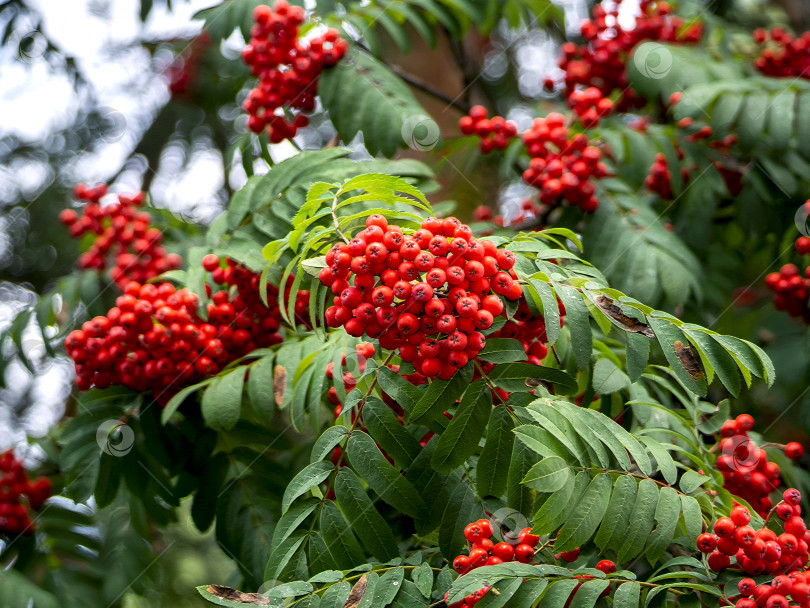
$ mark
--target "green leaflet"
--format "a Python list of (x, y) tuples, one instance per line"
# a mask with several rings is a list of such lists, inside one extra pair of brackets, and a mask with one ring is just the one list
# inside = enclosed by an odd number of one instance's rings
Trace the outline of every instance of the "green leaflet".
[(581, 587), (577, 590), (571, 603), (569, 608), (593, 608), (602, 593), (610, 584), (608, 580), (591, 580), (583, 583)]
[(629, 521), (629, 525), (624, 534), (624, 539), (617, 553), (617, 562), (622, 563), (639, 555), (643, 549), (644, 545), (652, 530), (654, 523), (655, 510), (658, 502), (658, 487), (653, 481), (644, 479), (639, 483), (638, 492)]
[(687, 370), (678, 355), (679, 348), (687, 347), (689, 344), (687, 338), (681, 330), (666, 319), (648, 316), (649, 323), (654, 332), (667, 360), (681, 382), (689, 390), (699, 396), (705, 395), (707, 388), (705, 376), (702, 370)]
[(633, 581), (631, 582), (626, 582), (619, 585), (613, 595), (614, 599), (614, 605), (618, 607), (621, 606), (627, 606), (628, 608), (638, 606), (640, 598), (641, 585), (637, 582)]
[(489, 372), (488, 377), (493, 384), (510, 392), (519, 391), (528, 392), (534, 390), (541, 381), (552, 383), (561, 394), (573, 394), (577, 389), (577, 384), (575, 379), (561, 370), (518, 362), (497, 365)]
[(556, 492), (548, 496), (534, 515), (532, 528), (538, 534), (546, 534), (552, 532), (562, 525), (570, 514), (570, 510), (576, 506), (589, 485), (590, 475), (583, 471), (578, 474), (573, 482), (565, 485)]
[(493, 409), (488, 423), (485, 444), (476, 466), (476, 485), (478, 494), (483, 497), (488, 496), (502, 496), (506, 489), (507, 479), (515, 436), (513, 431), (515, 424), (506, 407), (497, 407)]
[(448, 381), (433, 380), (414, 407), (407, 420), (412, 423), (424, 423), (434, 419), (440, 415), (446, 405), (455, 402), (469, 386), (472, 375), (472, 365), (469, 364), (459, 371)]
[(327, 479), (334, 470), (334, 465), (330, 462), (321, 462), (323, 461), (310, 464), (299, 472), (292, 480), (285, 491), (282, 500), (282, 506), (281, 513), (285, 513), (295, 499), (312, 489)]
[(673, 540), (681, 509), (681, 502), (678, 494), (673, 488), (663, 487), (659, 493), (659, 497), (654, 516), (657, 526), (647, 541), (645, 554), (650, 564), (654, 565), (663, 555)]
[[(572, 550), (586, 543), (593, 535), (600, 524), (608, 508), (612, 483), (609, 474), (598, 474), (591, 481), (585, 493), (580, 500), (576, 508), (567, 519), (560, 532), (555, 543), (555, 551), (560, 552)], [(677, 512), (673, 521), (677, 522)]]
[(391, 530), (377, 510), (363, 489), (361, 482), (351, 470), (343, 468), (338, 473), (335, 483), (335, 491), (338, 505), (343, 513), (350, 527), (357, 535), (367, 550), (376, 558), (381, 561), (386, 561), (398, 556), (397, 546)]
[(242, 393), (247, 367), (239, 366), (232, 371), (216, 380), (208, 387), (203, 395), (201, 407), (203, 417), (208, 425), (215, 430), (227, 430), (232, 429), (240, 418), (242, 402)]
[(362, 51), (353, 50), (335, 67), (324, 71), (320, 77), (318, 91), (322, 102), (343, 141), (350, 142), (359, 131), (363, 133), (365, 145), (371, 155), (375, 155), (381, 152), (386, 156), (391, 157), (399, 147), (420, 146), (434, 147), (439, 137), (438, 127), (416, 100), (405, 83), (397, 77), (384, 65)]
[(330, 554), (338, 568), (347, 569), (365, 563), (365, 556), (352, 530), (333, 501), (325, 501), (320, 514), (319, 527)]
[(638, 485), (634, 479), (628, 476), (620, 476), (615, 482), (613, 492), (606, 512), (594, 541), (597, 547), (603, 550), (610, 549), (616, 550), (620, 545), (623, 539), (624, 533), (630, 522), (630, 518), (636, 501)]
[(488, 339), (484, 348), (478, 354), (478, 358), (484, 361), (497, 364), (522, 361), (526, 361), (526, 354), (520, 341), (515, 339), (495, 338)]
[(480, 438), (486, 429), (490, 414), (493, 408), (491, 392), (483, 378), (472, 383), (463, 395), (453, 418), (442, 434), (434, 452), (431, 463), (435, 470), (444, 473), (448, 473), (460, 466), (477, 450)]
[(388, 462), (370, 437), (365, 433), (356, 430), (350, 436), (347, 442), (346, 451), (351, 466), (374, 491), (386, 502), (400, 511), (414, 517), (418, 517), (425, 512), (425, 504), (418, 492), (406, 478)]
[(348, 435), (349, 431), (347, 427), (340, 425), (326, 429), (318, 438), (315, 442), (312, 449), (310, 461), (312, 463), (322, 460), (332, 453), (333, 449)]
[(414, 436), (398, 421), (396, 416), (391, 409), (380, 400), (374, 397), (369, 397), (363, 407), (363, 419), (368, 433), (393, 460), (397, 468), (404, 469), (408, 468), (421, 451), (422, 447)]
[(523, 479), (521, 483), (525, 484), (537, 491), (543, 493), (553, 493), (561, 488), (570, 481), (573, 476), (571, 470), (565, 461), (555, 456), (550, 456), (531, 467), (529, 471)]
[(460, 552), (466, 541), (463, 535), (463, 530), (470, 522), (475, 521), (484, 516), (484, 511), (475, 501), (475, 496), (467, 484), (459, 482), (450, 496), (443, 514), (439, 530), (439, 545), (443, 555), (450, 560), (454, 559)]
[(275, 409), (274, 389), (273, 384), (274, 356), (270, 354), (258, 360), (250, 366), (250, 371), (247, 381), (247, 391), (253, 411), (262, 423), (269, 423), (272, 419)]
[(554, 283), (555, 291), (565, 307), (567, 322), (571, 335), (571, 343), (575, 359), (580, 370), (584, 370), (589, 368), (592, 349), (592, 336), (589, 313), (580, 293), (570, 286)]
[(563, 608), (575, 587), (581, 583), (575, 580), (562, 580), (549, 585), (546, 591), (542, 597), (541, 604), (544, 608)]

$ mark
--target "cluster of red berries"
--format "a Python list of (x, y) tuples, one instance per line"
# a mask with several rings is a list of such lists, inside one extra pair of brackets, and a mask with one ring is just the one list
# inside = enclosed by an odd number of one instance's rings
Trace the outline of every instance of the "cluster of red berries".
[(39, 510), (52, 493), (52, 486), (49, 478), (41, 477), (34, 480), (29, 479), (21, 463), (15, 456), (11, 450), (0, 455), (0, 534), (7, 536), (27, 535), (32, 533), (35, 527), (30, 517), (30, 509)]
[[(267, 288), (268, 306), (263, 305), (259, 295), (260, 276), (229, 259), (224, 269), (216, 255), (203, 258), (203, 267), (212, 273), (212, 280), (225, 288), (211, 295), (206, 322), (198, 316), (199, 297), (185, 289), (176, 290), (170, 283), (144, 284), (130, 282), (107, 315), (97, 317), (84, 323), (82, 329), (71, 332), (66, 339), (66, 350), (75, 363), (78, 389), (83, 390), (119, 385), (141, 392), (152, 389), (158, 402), (165, 404), (171, 396), (183, 387), (218, 372), (227, 364), (259, 347), (267, 347), (281, 342), (280, 326), (279, 289), (269, 284)], [(300, 291), (294, 307), (301, 320), (308, 309), (309, 292)]]
[(614, 104), (610, 99), (604, 96), (598, 88), (592, 86), (584, 89), (577, 89), (571, 92), (568, 96), (568, 103), (581, 123), (586, 128), (593, 128), (597, 127), (602, 119), (610, 115), (614, 109)]
[[(464, 532), (465, 537), (469, 544), (468, 555), (459, 555), (453, 561), (452, 567), (461, 576), (479, 567), (516, 561), (527, 565), (534, 560), (536, 548), (540, 540), (539, 536), (532, 534), (530, 527), (520, 531), (516, 539), (506, 539), (512, 542), (494, 542), (492, 525), (489, 519), (481, 519), (466, 526)], [(467, 608), (473, 606), (484, 597), (491, 587), (487, 586), (466, 597), (462, 601), (452, 604), (448, 603), (448, 594), (444, 595), (449, 608)], [(580, 553), (580, 548), (554, 555), (555, 558), (569, 563), (576, 561)], [(594, 567), (606, 574), (612, 574), (618, 569), (612, 560), (602, 560)], [(566, 607), (571, 603), (582, 581), (570, 592)], [(594, 578), (588, 574), (573, 577), (585, 581)], [(610, 586), (603, 591), (602, 596), (607, 596), (610, 592)]]
[(734, 605), (738, 608), (756, 608), (762, 606), (769, 608), (788, 608), (792, 606), (807, 608), (810, 604), (810, 570), (793, 570), (789, 574), (776, 576), (769, 584), (763, 583), (758, 585), (754, 579), (748, 578), (742, 579), (738, 584), (738, 589), (740, 596)]
[(107, 185), (100, 184), (92, 188), (79, 183), (74, 189), (74, 198), (87, 202), (81, 216), (73, 209), (65, 209), (59, 214), (60, 221), (69, 228), (70, 233), (75, 239), (89, 233), (97, 235), (89, 249), (80, 255), (78, 262), (81, 268), (103, 271), (109, 266), (108, 258), (114, 258), (115, 262), (111, 272), (111, 278), (122, 290), (129, 281), (145, 282), (169, 270), (179, 268), (183, 261), (178, 254), (168, 254), (162, 244), (163, 236), (158, 229), (150, 226), (152, 218), (148, 212), (138, 210), (145, 200), (142, 192), (132, 196), (118, 195), (118, 202), (103, 207), (100, 202), (107, 193)]
[(453, 561), (453, 569), (461, 575), (481, 566), (515, 561), (526, 564), (530, 563), (534, 559), (535, 549), (539, 542), (539, 536), (533, 535), (530, 528), (526, 528), (519, 532), (516, 545), (505, 542), (493, 543), (492, 539), (494, 532), (492, 525), (488, 519), (481, 519), (466, 526), (464, 530), (464, 536), (470, 544), (468, 555), (459, 555)]
[(767, 453), (762, 449), (749, 437), (748, 432), (754, 428), (754, 418), (747, 414), (741, 414), (734, 419), (724, 422), (720, 432), (722, 438), (719, 444), (720, 454), (717, 458), (715, 465), (724, 477), (724, 487), (733, 494), (742, 498), (752, 505), (757, 512), (764, 516), (773, 506), (769, 495), (776, 490), (781, 483), (781, 469), (776, 463), (768, 461)]
[[(603, 4), (597, 4), (592, 11), (593, 18), (582, 25), (581, 32), (588, 42), (584, 47), (571, 43), (563, 44), (559, 67), (565, 71), (566, 92), (568, 96), (579, 86), (598, 88), (604, 98), (617, 91), (621, 93), (616, 107), (622, 111), (643, 106), (646, 101), (630, 88), (625, 65), (633, 48), (641, 42), (649, 40), (690, 43), (699, 41), (703, 33), (703, 25), (698, 22), (688, 25), (680, 18), (671, 14), (671, 7), (666, 1), (641, 0), (639, 14), (632, 29), (624, 29), (617, 19), (622, 0), (618, 1), (607, 10)], [(554, 89), (554, 82), (547, 78), (545, 85), (547, 89)]]
[[(689, 135), (685, 136), (684, 140), (691, 143), (707, 139), (713, 135), (713, 130), (711, 126), (707, 125), (700, 126), (696, 125), (693, 118), (688, 116), (681, 119), (677, 122), (677, 127), (681, 129), (693, 131)], [(713, 147), (718, 147), (716, 141)], [(699, 127), (696, 129), (693, 127)]]
[[(779, 310), (785, 311), (792, 316), (799, 318), (806, 324), (810, 324), (810, 309), (808, 309), (808, 295), (810, 287), (810, 266), (805, 268), (804, 277), (800, 273), (799, 268), (793, 264), (784, 264), (779, 271), (767, 275), (765, 281), (767, 287), (776, 293), (774, 300), (774, 306)], [(795, 241), (795, 250), (800, 255), (810, 255), (810, 238), (802, 236)], [(803, 204), (804, 218), (810, 217), (810, 199)]]
[(785, 311), (789, 314), (802, 320), (805, 324), (810, 324), (810, 309), (808, 309), (808, 288), (810, 288), (810, 267), (805, 271), (804, 276), (801, 275), (797, 266), (789, 263), (782, 266), (779, 271), (767, 275), (765, 281), (767, 287), (776, 293), (774, 300), (774, 305), (777, 310)]
[(806, 32), (801, 36), (797, 38), (781, 28), (774, 28), (769, 31), (762, 29), (755, 30), (753, 36), (756, 43), (765, 46), (754, 62), (754, 66), (765, 75), (776, 77), (796, 77), (810, 80), (810, 32)]
[(190, 44), (188, 48), (178, 55), (166, 70), (165, 75), (169, 82), (169, 89), (173, 96), (182, 97), (192, 93), (197, 81), (198, 71), (205, 52), (211, 47), (211, 40), (208, 32), (204, 30)]
[(384, 216), (375, 214), (367, 217), (366, 228), (348, 242), (334, 245), (326, 255), (326, 267), (320, 271), (319, 278), (335, 295), (332, 305), (326, 311), (326, 322), (331, 327), (342, 327), (352, 336), (377, 338), (381, 347), (387, 350), (398, 350), (401, 360), (413, 364), (417, 371), (428, 378), (448, 379), (484, 347), (486, 340), (481, 332), (492, 326), (494, 319), (505, 310), (500, 296), (517, 301), (523, 292), (512, 269), (516, 259), (512, 252), (497, 249), (491, 241), (474, 239), (469, 227), (455, 218), (425, 220), (412, 235), (406, 235), (400, 227), (389, 224)]
[(594, 212), (598, 206), (598, 200), (595, 195), (595, 188), (590, 178), (600, 178), (607, 175), (607, 168), (601, 160), (603, 155), (600, 149), (590, 145), (587, 136), (581, 133), (572, 136), (565, 124), (564, 116), (557, 113), (550, 113), (544, 118), (535, 118), (532, 127), (523, 134), (522, 138), (531, 159), (529, 167), (523, 174), (523, 178), (526, 183), (540, 189), (539, 199), (544, 205), (551, 206), (560, 204), (564, 201), (577, 206), (584, 212)]
[[(808, 544), (810, 537), (805, 523), (801, 516), (800, 491), (790, 488), (784, 492), (782, 501), (773, 509), (779, 519), (783, 521), (784, 532), (778, 535), (775, 531), (767, 527), (768, 518), (762, 528), (755, 530), (751, 525), (751, 514), (745, 506), (738, 505), (731, 509), (730, 517), (721, 517), (714, 524), (712, 533), (706, 532), (697, 537), (697, 546), (701, 552), (708, 555), (707, 560), (708, 566), (717, 573), (728, 568), (739, 569), (751, 576), (788, 573), (804, 568), (808, 560)], [(732, 567), (731, 558), (736, 561)]]
[(665, 199), (671, 199), (673, 195), (671, 185), (671, 174), (668, 167), (668, 162), (666, 157), (663, 153), (658, 153), (652, 166), (649, 173), (644, 182), (647, 189), (658, 194), (661, 197)]
[(321, 36), (311, 38), (306, 44), (299, 39), (299, 26), (304, 22), (305, 12), (301, 7), (291, 6), (284, 0), (278, 0), (271, 8), (262, 4), (255, 8), (253, 15), (255, 23), (251, 31), (251, 40), (242, 52), (242, 60), (251, 67), (251, 74), (259, 78), (258, 86), (251, 91), (242, 106), (249, 113), (248, 126), (254, 133), (260, 133), (267, 129), (271, 143), (278, 143), (286, 139), (294, 137), (298, 129), (308, 124), (308, 118), (300, 113), (288, 122), (283, 112), (297, 110), (311, 113), (315, 108), (318, 77), (325, 68), (333, 67), (347, 52), (349, 44), (339, 36), (338, 30), (329, 29)]
[(486, 108), (477, 104), (470, 109), (469, 115), (462, 117), (459, 122), (459, 128), (464, 135), (475, 135), (480, 138), (479, 147), (480, 151), (485, 154), (490, 152), (494, 149), (503, 150), (507, 147), (512, 138), (518, 135), (517, 126), (514, 122), (506, 120), (500, 116), (493, 116), (490, 120)]

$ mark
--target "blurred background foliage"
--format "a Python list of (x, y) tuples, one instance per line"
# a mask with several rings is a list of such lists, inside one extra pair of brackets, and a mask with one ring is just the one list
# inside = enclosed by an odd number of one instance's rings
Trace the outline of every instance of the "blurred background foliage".
[[(170, 246), (180, 252), (200, 236), (250, 174), (266, 172), (269, 167), (255, 150), (238, 103), (246, 93), (247, 72), (238, 57), (243, 40), (239, 31), (204, 32), (195, 14), (201, 9), (239, 9), (249, 16), (254, 0), (201, 1), (197, 0), (0, 0), (0, 254), (0, 373), (0, 451), (33, 437), (26, 459), (29, 466), (48, 461), (48, 430), (75, 407), (69, 400), (73, 368), (62, 355), (51, 356), (45, 345), (53, 339), (55, 320), (69, 332), (72, 323), (108, 309), (115, 293), (94, 274), (74, 272), (79, 246), (57, 220), (58, 212), (72, 204), (70, 192), (76, 182), (108, 182), (114, 192), (148, 191)], [(460, 219), (468, 221), (474, 208), (484, 204), (513, 216), (527, 192), (518, 180), (503, 182), (498, 161), (454, 140), (461, 109), (479, 102), (523, 125), (554, 107), (555, 94), (543, 90), (542, 78), (555, 73), (560, 43), (577, 37), (577, 28), (590, 6), (583, 0), (558, 0), (559, 13), (531, 26), (497, 23), (487, 37), (473, 31), (457, 42), (438, 27), (434, 49), (411, 31), (411, 52), (405, 56), (383, 32), (377, 32), (384, 60), (411, 75), (414, 83), (431, 83), (432, 94), (414, 85), (414, 93), (438, 124), (446, 141), (429, 162), (437, 170), (442, 189), (436, 200), (455, 200)], [(793, 256), (793, 215), (803, 196), (783, 196), (771, 205), (736, 206), (732, 199), (714, 201), (708, 211), (699, 199), (680, 205), (664, 218), (702, 260), (702, 296), (670, 311), (723, 332), (762, 344), (775, 363), (778, 381), (772, 389), (757, 388), (741, 397), (734, 410), (757, 415), (773, 440), (804, 440), (810, 425), (810, 336), (805, 326), (773, 308), (763, 277)], [(185, 504), (178, 521), (146, 540), (135, 531), (130, 510), (105, 509), (105, 520), (92, 520), (98, 534), (98, 564), (107, 578), (103, 602), (133, 607), (201, 605), (188, 591), (202, 582), (231, 583), (236, 575), (233, 563), (211, 535), (196, 532)], [(800, 31), (810, 28), (810, 6), (805, 0), (685, 0), (682, 4), (704, 13), (718, 39), (729, 41), (754, 27), (781, 25)], [(320, 148), (336, 134), (324, 117), (296, 137), (297, 147)], [(276, 162), (296, 152), (287, 142), (269, 149)], [(357, 159), (367, 157), (360, 139), (351, 143)], [(119, 571), (144, 573), (137, 580), (114, 575)], [(779, 414), (796, 402), (787, 417)], [(399, 156), (423, 156), (408, 150)]]

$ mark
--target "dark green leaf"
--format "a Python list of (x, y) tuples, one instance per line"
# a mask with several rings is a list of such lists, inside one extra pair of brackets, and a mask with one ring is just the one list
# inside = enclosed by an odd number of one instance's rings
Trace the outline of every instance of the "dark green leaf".
[(479, 496), (502, 496), (506, 489), (507, 478), (513, 449), (514, 439), (513, 431), (515, 424), (507, 408), (501, 406), (493, 409), (487, 428), (485, 444), (476, 466), (476, 485)]
[(352, 530), (356, 533), (367, 550), (380, 561), (387, 561), (398, 556), (397, 544), (388, 525), (376, 509), (366, 493), (356, 475), (350, 469), (344, 468), (338, 472), (335, 484), (335, 491), (338, 505), (343, 513)]
[(239, 419), (241, 412), (243, 386), (247, 367), (239, 366), (232, 371), (216, 380), (208, 387), (203, 395), (201, 407), (204, 420), (213, 430), (229, 430), (233, 428)]
[(361, 431), (354, 431), (350, 436), (347, 442), (346, 451), (351, 466), (379, 496), (383, 500), (400, 511), (413, 517), (418, 517), (424, 513), (425, 505), (420, 495), (410, 482), (388, 462), (370, 437)]
[(552, 383), (560, 394), (571, 394), (577, 390), (576, 380), (561, 370), (557, 369), (539, 366), (528, 363), (510, 363), (497, 365), (489, 372), (488, 377), (493, 384), (509, 392), (518, 391), (530, 392), (543, 382)]
[(568, 551), (583, 545), (591, 538), (602, 521), (609, 504), (612, 483), (609, 474), (597, 474), (590, 483), (582, 498), (563, 526), (555, 542), (555, 552)]
[(472, 365), (468, 365), (460, 370), (448, 381), (434, 380), (428, 387), (409, 415), (409, 422), (414, 423), (426, 422), (434, 419), (438, 416), (451, 404), (456, 401), (469, 386), (472, 375)]
[(478, 354), (478, 359), (492, 363), (499, 364), (512, 362), (525, 361), (527, 357), (521, 342), (515, 339), (493, 338), (488, 339), (484, 348)]
[(432, 466), (439, 472), (448, 473), (460, 466), (477, 450), (480, 439), (485, 430), (493, 408), (491, 392), (483, 378), (472, 383), (463, 394), (458, 407), (451, 421), (441, 436), (432, 458)]
[(315, 462), (302, 469), (292, 480), (287, 487), (282, 498), (281, 511), (282, 514), (287, 511), (295, 499), (306, 493), (325, 481), (334, 470), (334, 465), (330, 462)]

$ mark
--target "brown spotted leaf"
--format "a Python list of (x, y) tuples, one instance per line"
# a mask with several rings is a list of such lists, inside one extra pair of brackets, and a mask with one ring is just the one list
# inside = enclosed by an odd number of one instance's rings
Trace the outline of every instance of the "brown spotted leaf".
[(273, 390), (275, 402), (279, 408), (283, 405), (287, 382), (288, 374), (287, 369), (280, 365), (276, 365), (273, 374)]
[(361, 602), (367, 586), (367, 578), (365, 574), (363, 574), (360, 579), (356, 582), (352, 588), (349, 596), (343, 608), (357, 608)]
[(674, 345), (676, 356), (684, 368), (694, 381), (699, 381), (706, 376), (701, 363), (691, 346), (686, 346), (682, 341), (675, 341)]
[(215, 597), (224, 600), (236, 602), (248, 605), (270, 605), (270, 600), (263, 595), (255, 593), (245, 593), (229, 587), (211, 584), (207, 587), (206, 591)]
[(628, 316), (609, 298), (600, 294), (594, 300), (598, 306), (603, 312), (629, 332), (642, 334), (651, 339), (655, 337), (653, 331), (648, 325)]

